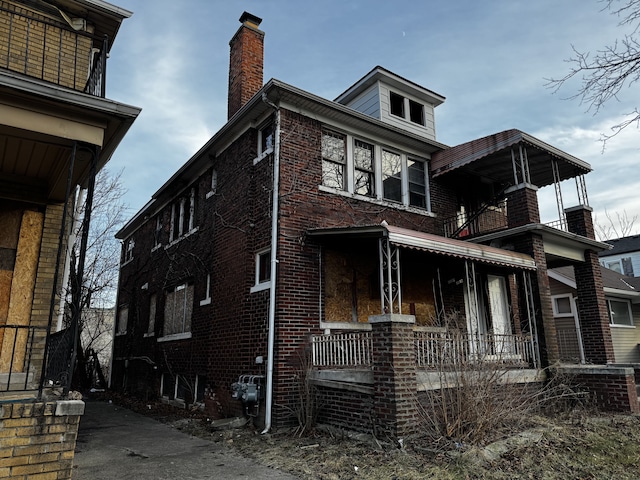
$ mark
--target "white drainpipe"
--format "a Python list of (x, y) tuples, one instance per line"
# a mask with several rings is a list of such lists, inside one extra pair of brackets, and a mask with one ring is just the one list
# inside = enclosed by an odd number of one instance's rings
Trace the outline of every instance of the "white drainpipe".
[(279, 179), (280, 161), (279, 157), (280, 149), (280, 112), (278, 107), (263, 93), (262, 100), (275, 110), (274, 157), (273, 175), (272, 212), (271, 242), (270, 287), (268, 327), (267, 377), (266, 394), (265, 417), (265, 427), (261, 434), (267, 433), (270, 430), (272, 421), (273, 391), (273, 378), (275, 331), (276, 281), (277, 262), (278, 219), (279, 209)]

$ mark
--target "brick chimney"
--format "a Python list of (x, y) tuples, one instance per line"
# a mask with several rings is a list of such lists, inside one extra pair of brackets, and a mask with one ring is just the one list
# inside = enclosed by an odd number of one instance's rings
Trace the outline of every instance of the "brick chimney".
[(228, 120), (253, 97), (263, 85), (263, 56), (264, 32), (258, 29), (262, 19), (244, 11), (239, 20), (242, 24), (230, 42), (230, 56), (228, 102)]

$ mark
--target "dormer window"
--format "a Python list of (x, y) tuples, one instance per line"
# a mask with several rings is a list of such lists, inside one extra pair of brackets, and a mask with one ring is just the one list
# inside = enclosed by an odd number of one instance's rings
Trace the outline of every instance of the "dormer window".
[(389, 92), (390, 100), (390, 112), (391, 114), (407, 120), (406, 112), (409, 113), (408, 119), (412, 122), (423, 126), (425, 125), (424, 106), (420, 103), (393, 92)]

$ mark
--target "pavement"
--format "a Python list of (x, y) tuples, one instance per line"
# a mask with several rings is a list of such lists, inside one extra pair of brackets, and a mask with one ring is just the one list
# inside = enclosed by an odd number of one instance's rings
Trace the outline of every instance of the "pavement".
[(72, 480), (117, 480), (121, 479), (154, 480), (244, 479), (260, 479), (297, 480), (294, 476), (261, 465), (236, 453), (223, 444), (202, 439), (185, 434), (169, 426), (116, 405), (101, 401), (87, 401), (85, 413), (81, 418), (76, 447)]

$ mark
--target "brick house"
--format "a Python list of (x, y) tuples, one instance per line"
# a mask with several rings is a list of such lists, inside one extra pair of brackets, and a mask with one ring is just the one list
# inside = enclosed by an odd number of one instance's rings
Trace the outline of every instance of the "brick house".
[[(494, 361), (519, 369), (512, 381), (541, 382), (543, 366), (556, 364), (559, 358), (547, 267), (572, 265), (582, 293), (593, 302), (581, 304), (585, 346), (590, 362), (605, 365), (613, 360), (597, 254), (607, 246), (594, 240), (584, 178), (591, 169), (587, 163), (516, 129), (450, 147), (436, 141), (434, 109), (445, 100), (441, 95), (377, 66), (332, 102), (275, 79), (262, 83), (263, 36), (259, 18), (245, 12), (231, 43), (228, 122), (159, 189), (148, 202), (116, 235), (123, 243), (112, 373), (112, 388), (147, 397), (161, 396), (179, 403), (202, 399), (206, 388), (227, 397), (234, 383), (236, 396), (244, 398), (245, 413), (264, 416), (265, 429), (290, 422), (297, 400), (299, 379), (307, 367), (322, 399), (321, 420), (362, 430), (374, 428), (397, 436), (416, 420), (412, 400), (421, 390), (442, 388), (432, 374), (444, 351), (457, 351), (460, 358)], [(562, 218), (552, 226), (540, 224), (536, 190), (575, 177), (582, 204), (566, 210), (557, 196)], [(615, 379), (626, 383), (629, 371), (615, 373)]]
[(140, 111), (136, 108), (105, 98), (106, 58), (120, 25), (132, 13), (102, 1), (86, 0), (53, 0), (46, 3), (27, 0), (1, 1), (0, 6), (0, 171), (0, 394), (0, 427), (3, 433), (0, 442), (0, 477), (24, 478), (39, 474), (44, 478), (70, 478), (78, 422), (84, 410), (82, 400), (50, 400), (49, 387), (58, 387), (66, 393), (73, 363), (73, 331), (61, 332), (56, 343), (52, 330), (55, 326), (66, 261), (67, 239), (71, 229), (74, 198), (77, 187), (86, 188), (88, 200), (92, 195), (95, 174), (109, 159)]

